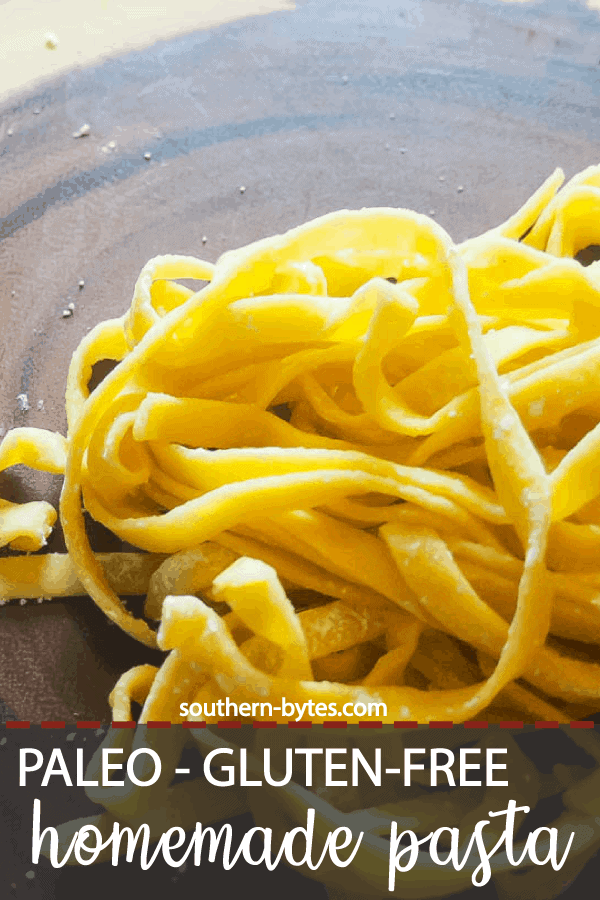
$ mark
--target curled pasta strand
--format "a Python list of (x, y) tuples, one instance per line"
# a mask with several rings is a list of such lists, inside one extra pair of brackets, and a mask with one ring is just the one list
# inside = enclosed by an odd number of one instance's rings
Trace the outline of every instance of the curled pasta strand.
[(156, 283), (166, 279), (190, 279), (211, 280), (214, 272), (214, 265), (191, 257), (167, 255), (152, 259), (144, 266), (136, 283), (131, 307), (124, 321), (124, 332), (130, 349), (137, 344), (148, 330), (167, 312), (185, 302), (192, 295), (192, 291), (176, 284), (170, 285), (170, 295), (164, 291), (153, 290)]
[[(16, 428), (9, 431), (0, 444), (0, 472), (16, 464), (22, 464), (34, 469), (62, 475), (65, 469), (67, 441), (59, 434), (41, 429), (29, 428)], [(27, 552), (36, 551), (45, 546), (58, 516), (53, 506), (45, 501), (32, 501), (23, 505), (0, 499), (0, 548), (9, 544), (13, 549)]]

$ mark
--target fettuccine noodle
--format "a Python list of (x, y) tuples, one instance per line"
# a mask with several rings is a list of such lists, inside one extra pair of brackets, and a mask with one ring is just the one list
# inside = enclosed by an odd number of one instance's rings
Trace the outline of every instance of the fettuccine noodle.
[[(407, 210), (382, 208), (337, 212), (222, 256), (215, 266), (190, 257), (163, 256), (149, 262), (138, 279), (130, 309), (120, 318), (101, 323), (83, 340), (72, 359), (66, 391), (68, 437), (30, 428), (14, 429), (0, 445), (0, 469), (19, 463), (65, 475), (59, 515), (69, 552), (62, 562), (44, 557), (0, 558), (0, 596), (14, 598), (23, 582), (43, 596), (60, 596), (71, 583), (90, 596), (112, 621), (141, 642), (171, 652), (162, 667), (127, 672), (112, 695), (114, 718), (131, 718), (133, 700), (143, 706), (140, 721), (179, 719), (180, 702), (252, 702), (284, 696), (291, 701), (386, 703), (389, 720), (548, 719), (564, 722), (600, 711), (600, 317), (600, 262), (583, 267), (576, 254), (600, 241), (600, 167), (591, 167), (562, 186), (559, 169), (509, 221), (459, 246), (430, 218)], [(110, 570), (117, 563), (93, 552), (86, 534), (82, 507), (117, 536), (143, 551), (129, 587), (146, 596), (145, 618), (134, 616), (119, 595), (128, 592)], [(27, 552), (42, 549), (58, 514), (48, 503), (0, 503), (0, 545)], [(88, 384), (95, 362), (113, 359), (113, 371), (90, 393)], [(191, 278), (209, 282), (196, 293), (178, 282)], [(54, 569), (64, 585), (52, 585)]]

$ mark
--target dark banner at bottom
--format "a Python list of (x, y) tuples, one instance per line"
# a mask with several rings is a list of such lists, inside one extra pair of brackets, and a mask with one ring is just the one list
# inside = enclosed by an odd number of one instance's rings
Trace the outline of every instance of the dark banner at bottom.
[(598, 896), (600, 832), (600, 741), (596, 727), (520, 728), (392, 728), (260, 727), (230, 723), (230, 727), (20, 727), (8, 722), (0, 738), (1, 801), (0, 812), (1, 895), (39, 900), (128, 896), (134, 892), (166, 892), (178, 898), (203, 896), (216, 891), (261, 897), (362, 898), (456, 898), (550, 900), (556, 896), (584, 898)]

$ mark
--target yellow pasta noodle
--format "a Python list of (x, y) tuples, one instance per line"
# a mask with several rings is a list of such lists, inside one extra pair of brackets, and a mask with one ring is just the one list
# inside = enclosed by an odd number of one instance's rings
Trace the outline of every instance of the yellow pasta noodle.
[[(160, 670), (135, 670), (114, 688), (114, 716), (129, 719), (132, 699), (143, 706), (142, 719), (179, 719), (179, 701), (282, 696), (336, 702), (359, 698), (387, 703), (388, 721), (552, 716), (559, 721), (600, 710), (600, 399), (600, 263), (581, 265), (578, 253), (599, 241), (600, 167), (591, 167), (564, 185), (560, 169), (506, 222), (457, 246), (434, 220), (411, 211), (383, 208), (336, 212), (222, 256), (215, 265), (190, 257), (166, 256), (149, 261), (139, 276), (129, 311), (92, 329), (73, 355), (66, 390), (68, 436), (26, 428), (11, 430), (0, 445), (0, 469), (20, 463), (65, 476), (59, 514), (69, 554), (0, 559), (0, 597), (64, 596), (67, 591), (88, 594), (112, 621), (143, 643), (171, 653)], [(1, 500), (0, 545), (28, 552), (43, 548), (58, 513), (44, 501), (16, 504)], [(115, 556), (94, 553), (86, 534), (83, 509), (119, 537), (146, 552), (120, 569)], [(92, 366), (104, 358), (115, 362), (111, 373), (90, 393)], [(122, 598), (128, 593), (146, 594), (144, 616), (134, 615)], [(198, 292), (180, 285), (181, 278), (207, 282)]]

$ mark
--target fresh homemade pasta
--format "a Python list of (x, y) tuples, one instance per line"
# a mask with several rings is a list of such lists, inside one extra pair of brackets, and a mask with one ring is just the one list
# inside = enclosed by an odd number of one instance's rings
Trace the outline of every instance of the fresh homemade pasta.
[[(562, 187), (558, 169), (509, 221), (458, 246), (435, 221), (412, 211), (383, 208), (336, 212), (222, 256), (214, 265), (189, 257), (165, 256), (148, 262), (137, 282), (131, 307), (121, 318), (102, 322), (85, 337), (72, 358), (66, 392), (68, 436), (30, 428), (14, 429), (0, 445), (0, 468), (20, 463), (65, 475), (59, 514), (69, 553), (63, 561), (46, 556), (0, 559), (0, 596), (10, 600), (26, 582), (28, 596), (60, 596), (69, 584), (90, 595), (110, 619), (141, 642), (170, 652), (162, 667), (129, 671), (111, 696), (115, 718), (131, 718), (132, 700), (142, 705), (141, 721), (180, 720), (179, 703), (258, 702), (284, 696), (293, 702), (386, 704), (388, 720), (546, 719), (565, 722), (600, 710), (600, 262), (583, 267), (576, 254), (599, 241), (600, 167), (591, 167)], [(25, 552), (42, 549), (58, 514), (48, 503), (0, 503), (0, 543)], [(84, 527), (83, 510), (144, 553), (122, 568), (114, 555), (94, 554)], [(117, 365), (95, 390), (88, 390), (93, 364), (108, 358)], [(129, 592), (146, 595), (144, 618), (134, 616), (121, 597)], [(178, 282), (191, 278), (208, 282), (196, 293)]]

